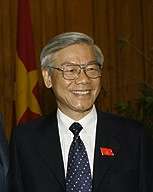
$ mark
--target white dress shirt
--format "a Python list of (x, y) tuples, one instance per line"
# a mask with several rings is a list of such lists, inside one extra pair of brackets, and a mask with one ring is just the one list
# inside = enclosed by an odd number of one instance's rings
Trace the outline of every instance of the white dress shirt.
[(75, 122), (77, 122), (81, 124), (83, 128), (79, 134), (86, 148), (89, 160), (90, 167), (92, 176), (93, 174), (93, 165), (94, 157), (95, 141), (96, 133), (97, 117), (97, 113), (94, 105), (92, 109), (85, 117), (78, 121), (76, 121), (67, 116), (58, 109), (57, 112), (57, 116), (59, 133), (61, 146), (63, 158), (64, 166), (65, 170), (65, 174), (66, 176), (68, 158), (68, 154), (69, 152), (70, 146), (73, 140), (73, 134), (69, 129), (70, 126)]

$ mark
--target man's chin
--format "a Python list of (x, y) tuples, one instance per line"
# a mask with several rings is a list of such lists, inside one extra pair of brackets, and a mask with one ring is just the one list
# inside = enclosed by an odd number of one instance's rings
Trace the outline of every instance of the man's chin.
[(93, 105), (87, 105), (89, 106), (83, 105), (78, 105), (80, 106), (76, 106), (74, 107), (74, 111), (75, 111), (79, 113), (83, 113), (90, 112), (91, 108), (92, 110)]

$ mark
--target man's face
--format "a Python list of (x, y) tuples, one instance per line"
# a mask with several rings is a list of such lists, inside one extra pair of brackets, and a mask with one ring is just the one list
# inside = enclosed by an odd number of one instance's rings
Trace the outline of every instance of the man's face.
[[(101, 77), (100, 77), (93, 79), (88, 77), (82, 69), (80, 73), (74, 80), (67, 80), (63, 78), (62, 71), (59, 71), (53, 68), (51, 74), (48, 74), (48, 72), (43, 71), (44, 80), (46, 79), (45, 78), (50, 80), (49, 86), (47, 85), (48, 88), (51, 87), (56, 97), (57, 103), (58, 106), (61, 111), (70, 117), (76, 120), (78, 120), (85, 116), (92, 108), (93, 105), (100, 91), (101, 87)], [(65, 63), (82, 64), (86, 64), (90, 62), (91, 61), (95, 60), (95, 57), (91, 47), (85, 44), (74, 44), (76, 45), (71, 45), (55, 53), (55, 61), (56, 65), (53, 67), (57, 67), (61, 68), (61, 64)]]

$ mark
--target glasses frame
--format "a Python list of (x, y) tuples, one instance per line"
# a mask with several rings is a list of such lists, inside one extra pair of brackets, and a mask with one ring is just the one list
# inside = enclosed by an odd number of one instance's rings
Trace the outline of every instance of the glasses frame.
[[(94, 60), (95, 61), (91, 61), (86, 64), (77, 64), (69, 62), (65, 62), (61, 64), (61, 69), (60, 67), (55, 67), (49, 66), (49, 68), (54, 69), (55, 69), (62, 72), (63, 78), (67, 80), (73, 80), (77, 78), (78, 78), (78, 77), (81, 72), (81, 70), (83, 70), (87, 77), (93, 79), (94, 79), (98, 78), (102, 76), (102, 73), (99, 75), (95, 77), (91, 77), (88, 75), (86, 70), (87, 66), (91, 65), (95, 65), (94, 64), (99, 66), (99, 68), (102, 72), (102, 65)], [(74, 78), (65, 78), (64, 71), (65, 73), (64, 68), (62, 68), (65, 64), (66, 65), (78, 66), (79, 68), (78, 72)]]

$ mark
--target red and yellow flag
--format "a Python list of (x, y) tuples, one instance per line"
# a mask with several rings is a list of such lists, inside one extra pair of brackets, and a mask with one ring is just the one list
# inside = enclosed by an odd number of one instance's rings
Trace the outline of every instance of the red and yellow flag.
[(35, 118), (41, 114), (41, 109), (40, 111), (38, 92), (39, 87), (38, 84), (38, 70), (36, 64), (34, 47), (34, 43), (32, 35), (32, 25), (30, 15), (30, 9), (28, 0), (18, 0), (17, 26), (17, 45), (16, 74), (16, 98), (15, 102), (16, 118), (17, 123), (22, 122), (24, 122)]

